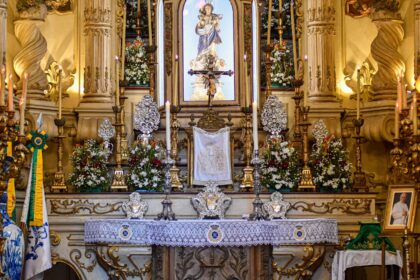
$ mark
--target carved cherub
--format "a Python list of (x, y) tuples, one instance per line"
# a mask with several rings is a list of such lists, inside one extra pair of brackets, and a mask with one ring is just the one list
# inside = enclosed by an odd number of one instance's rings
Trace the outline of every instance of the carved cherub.
[(148, 206), (147, 202), (143, 201), (142, 202), (141, 195), (137, 192), (132, 192), (129, 197), (129, 201), (124, 202), (122, 205), (122, 209), (126, 214), (127, 218), (132, 219), (142, 219), (147, 211), (148, 210)]

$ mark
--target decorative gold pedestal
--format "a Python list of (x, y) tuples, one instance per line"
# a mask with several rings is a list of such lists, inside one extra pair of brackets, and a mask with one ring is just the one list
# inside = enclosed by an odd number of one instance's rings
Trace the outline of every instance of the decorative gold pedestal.
[(177, 119), (177, 115), (180, 111), (181, 108), (177, 106), (172, 105), (170, 109), (171, 111), (171, 142), (172, 144), (170, 153), (171, 157), (174, 161), (173, 165), (172, 166), (169, 171), (171, 176), (171, 182), (172, 190), (175, 191), (179, 191), (181, 190), (183, 186), (179, 178), (179, 173), (180, 169), (176, 166), (176, 164), (178, 157), (178, 132), (180, 127), (180, 123)]
[(252, 125), (251, 121), (252, 115), (252, 111), (251, 107), (242, 107), (242, 111), (245, 115), (245, 119), (243, 123), (242, 129), (243, 129), (242, 135), (244, 146), (243, 148), (244, 152), (244, 161), (246, 166), (243, 170), (243, 177), (240, 186), (242, 190), (247, 192), (251, 190), (254, 184), (253, 175), (253, 169), (250, 165), (252, 156)]
[(51, 187), (50, 191), (53, 192), (67, 192), (67, 187), (65, 183), (65, 179), (63, 169), (62, 163), (63, 147), (63, 140), (65, 137), (63, 131), (64, 131), (65, 119), (55, 119), (54, 121), (57, 127), (58, 127), (57, 146), (57, 172), (55, 172), (54, 177), (54, 181)]
[(303, 120), (301, 124), (300, 124), (302, 128), (303, 134), (303, 155), (304, 167), (303, 167), (301, 180), (299, 184), (298, 189), (300, 191), (306, 191), (304, 190), (315, 191), (316, 189), (314, 183), (313, 185), (313, 180), (310, 168), (309, 169), (308, 162), (309, 158), (308, 143), (309, 139), (308, 138), (308, 128), (311, 124), (308, 121), (308, 113), (311, 107), (307, 106), (302, 108), (303, 116)]
[(121, 146), (121, 131), (122, 123), (121, 119), (122, 115), (121, 116), (122, 110), (122, 106), (112, 106), (113, 110), (115, 114), (116, 121), (114, 125), (116, 130), (116, 149), (115, 158), (116, 166), (114, 171), (113, 180), (111, 187), (111, 191), (127, 191), (128, 189), (127, 185), (126, 185), (124, 176), (124, 172), (121, 166), (122, 159)]
[(176, 191), (181, 189), (183, 185), (182, 184), (179, 179), (179, 177), (178, 175), (180, 170), (175, 164), (170, 168), (170, 172), (172, 183), (172, 187), (173, 191)]
[(240, 187), (245, 189), (248, 190), (252, 189), (254, 181), (253, 180), (253, 169), (251, 166), (247, 166), (243, 169), (244, 175), (244, 176), (241, 183)]

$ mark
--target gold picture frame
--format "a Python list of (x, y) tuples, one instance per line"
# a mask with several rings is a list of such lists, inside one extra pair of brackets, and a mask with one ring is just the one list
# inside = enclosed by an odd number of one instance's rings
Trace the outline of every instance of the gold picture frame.
[(413, 230), (417, 205), (417, 188), (413, 185), (390, 185), (388, 191), (385, 218), (383, 224), (383, 229), (385, 232), (396, 231), (403, 231), (407, 225), (408, 232)]

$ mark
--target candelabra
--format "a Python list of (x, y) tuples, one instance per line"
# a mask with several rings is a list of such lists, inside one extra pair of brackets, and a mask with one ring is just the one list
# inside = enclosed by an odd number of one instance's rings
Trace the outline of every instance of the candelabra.
[[(411, 245), (409, 239), (408, 231), (407, 227), (405, 227), (403, 237), (402, 235), (403, 259), (403, 275), (405, 280), (409, 280), (411, 279), (410, 270), (410, 249)], [(416, 265), (417, 265), (417, 263), (413, 264)]]
[(271, 44), (264, 47), (266, 48), (264, 49), (265, 53), (265, 61), (266, 79), (266, 98), (271, 95), (271, 58), (271, 53), (273, 49), (273, 47)]
[(155, 101), (155, 57), (155, 53), (157, 49), (157, 46), (153, 45), (148, 45), (150, 46), (146, 46), (146, 51), (148, 55), (148, 59), (149, 79), (149, 88), (150, 94)]
[(169, 197), (172, 188), (171, 175), (170, 170), (175, 161), (171, 158), (171, 151), (167, 149), (166, 154), (166, 158), (163, 162), (165, 165), (165, 184), (164, 189), (165, 197), (162, 203), (163, 208), (161, 213), (157, 215), (157, 220), (176, 220), (175, 215), (175, 214), (172, 210), (172, 202)]
[(367, 192), (369, 189), (366, 184), (366, 175), (365, 173), (362, 169), (362, 160), (361, 145), (365, 138), (362, 136), (360, 136), (361, 132), (361, 127), (362, 127), (364, 123), (364, 119), (360, 118), (353, 120), (353, 123), (356, 129), (356, 136), (352, 137), (356, 140), (356, 169), (354, 173), (354, 181), (353, 188), (356, 190), (363, 190)]
[(172, 188), (174, 190), (179, 190), (182, 188), (182, 184), (179, 179), (179, 169), (176, 165), (176, 163), (178, 156), (178, 132), (180, 127), (180, 123), (177, 119), (177, 115), (180, 111), (180, 107), (175, 106), (171, 106), (171, 144), (172, 142), (171, 149), (171, 157), (173, 160), (173, 164), (170, 169)]
[(246, 190), (252, 188), (253, 184), (253, 168), (250, 166), (252, 157), (252, 124), (251, 119), (252, 117), (250, 107), (246, 107), (241, 109), (245, 115), (245, 118), (243, 126), (243, 137), (241, 137), (244, 141), (244, 160), (246, 165), (243, 169), (243, 173), (244, 173), (240, 187)]
[(409, 117), (409, 109), (402, 109), (400, 114), (399, 133), (400, 137), (393, 139), (394, 148), (390, 151), (391, 159), (391, 174), (392, 172), (391, 180), (395, 183), (409, 183), (411, 182), (420, 183), (420, 135), (414, 133), (413, 124)]
[(127, 191), (128, 189), (127, 184), (126, 186), (124, 172), (121, 165), (122, 161), (121, 143), (122, 113), (122, 106), (115, 105), (112, 108), (115, 114), (115, 118), (116, 120), (114, 124), (116, 132), (116, 141), (115, 158), (115, 162), (116, 166), (114, 171), (113, 180), (111, 187), (111, 191)]
[(309, 106), (303, 107), (302, 106), (303, 119), (300, 125), (302, 127), (303, 137), (303, 158), (304, 164), (301, 176), (301, 180), (297, 189), (301, 191), (306, 190), (315, 191), (315, 187), (313, 183), (313, 180), (311, 170), (308, 165), (309, 155), (309, 151), (308, 147), (309, 143), (308, 134), (308, 128), (311, 124), (308, 120), (308, 115), (310, 108)]
[(261, 188), (262, 188), (260, 180), (260, 173), (261, 165), (264, 161), (259, 158), (259, 154), (258, 150), (254, 150), (254, 157), (251, 162), (254, 166), (254, 176), (253, 180), (254, 184), (254, 188), (255, 198), (253, 202), (253, 212), (249, 215), (249, 220), (253, 221), (258, 220), (265, 220), (267, 216), (263, 209), (263, 203), (260, 197)]
[(65, 119), (55, 119), (54, 122), (58, 129), (57, 144), (57, 170), (54, 175), (54, 181), (51, 187), (51, 192), (56, 192), (54, 191), (63, 192), (67, 192), (67, 187), (65, 183), (65, 179), (64, 175), (62, 162), (63, 150), (63, 139), (65, 138), (64, 133), (64, 131)]

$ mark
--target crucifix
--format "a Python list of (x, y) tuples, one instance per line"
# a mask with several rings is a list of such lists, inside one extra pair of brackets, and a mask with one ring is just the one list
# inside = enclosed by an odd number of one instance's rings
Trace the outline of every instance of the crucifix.
[(208, 102), (208, 107), (212, 107), (212, 102), (215, 95), (217, 91), (217, 87), (216, 86), (220, 77), (224, 75), (229, 76), (231, 76), (235, 73), (231, 70), (227, 71), (223, 71), (215, 70), (216, 65), (215, 64), (216, 60), (214, 55), (209, 54), (207, 57), (207, 69), (203, 70), (194, 70), (190, 69), (188, 72), (189, 75), (199, 75), (205, 79), (205, 87), (207, 88)]

